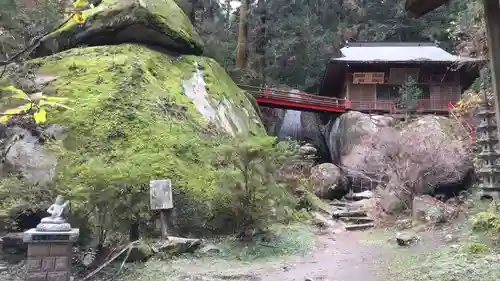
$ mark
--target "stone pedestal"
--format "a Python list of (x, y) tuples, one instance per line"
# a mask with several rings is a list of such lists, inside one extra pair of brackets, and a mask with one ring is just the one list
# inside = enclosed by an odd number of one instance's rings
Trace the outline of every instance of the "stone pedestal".
[(71, 229), (68, 231), (60, 231), (54, 232), (46, 231), (42, 231), (35, 229), (30, 229), (24, 233), (23, 239), (28, 245), (28, 249), (26, 267), (27, 273), (25, 281), (69, 281), (71, 276), (72, 246), (77, 240), (79, 233), (79, 229)]

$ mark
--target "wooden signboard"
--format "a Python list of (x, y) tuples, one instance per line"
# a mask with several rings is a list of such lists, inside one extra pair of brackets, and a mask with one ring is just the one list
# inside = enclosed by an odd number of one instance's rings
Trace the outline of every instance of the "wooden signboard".
[(384, 84), (385, 73), (383, 72), (355, 72), (357, 73), (353, 73), (353, 84)]
[(165, 180), (154, 180), (150, 181), (150, 208), (153, 210), (160, 210), (160, 220), (161, 234), (162, 240), (167, 240), (167, 221), (170, 211), (173, 207), (172, 193), (171, 180), (166, 178)]
[(171, 182), (168, 178), (167, 180), (154, 180), (150, 181), (150, 208), (153, 210), (159, 210), (172, 209), (173, 207), (172, 197)]

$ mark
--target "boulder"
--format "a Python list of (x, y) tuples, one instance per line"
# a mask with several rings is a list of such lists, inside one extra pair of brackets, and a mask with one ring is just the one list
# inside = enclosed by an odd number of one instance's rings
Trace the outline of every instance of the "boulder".
[(2, 165), (2, 170), (20, 173), (24, 181), (29, 184), (35, 185), (46, 186), (52, 182), (54, 177), (57, 164), (57, 158), (41, 145), (37, 136), (33, 136), (31, 132), (26, 129), (15, 126), (6, 129), (4, 141), (1, 146), (3, 151), (2, 155), (5, 155), (5, 161)]
[(33, 53), (35, 57), (46, 56), (83, 45), (91, 46), (100, 45), (113, 45), (123, 43), (139, 43), (151, 46), (155, 46), (185, 54), (194, 54), (198, 55), (202, 53), (202, 44), (201, 40), (191, 24), (188, 18), (173, 0), (103, 0), (101, 4), (84, 12), (86, 19), (85, 23), (81, 25), (72, 20), (43, 39)]
[(328, 148), (330, 152), (333, 163), (343, 163), (342, 158), (349, 154), (353, 146), (359, 144), (364, 136), (377, 132), (378, 128), (390, 126), (394, 123), (394, 118), (386, 116), (365, 114), (357, 111), (350, 111), (337, 118), (332, 118), (325, 127), (325, 136)]
[(140, 241), (136, 245), (132, 246), (132, 248), (127, 256), (128, 251), (125, 251), (119, 258), (118, 256), (118, 260), (122, 260), (126, 258), (127, 263), (128, 262), (145, 262), (155, 254), (154, 250), (151, 246), (144, 242)]
[(178, 237), (168, 237), (166, 241), (161, 244), (157, 247), (157, 251), (160, 252), (165, 253), (169, 255), (176, 255), (184, 253), (191, 253), (199, 249), (202, 245), (202, 241), (199, 239), (193, 239)]
[(417, 196), (413, 199), (412, 212), (412, 216), (417, 220), (418, 220), (435, 224), (446, 222), (452, 218), (455, 212), (455, 208), (444, 203), (432, 197), (427, 195)]
[(396, 241), (399, 246), (408, 246), (416, 243), (417, 241), (418, 243), (419, 237), (414, 233), (408, 232), (405, 232), (401, 233), (397, 233), (396, 237)]
[(329, 163), (324, 163), (311, 168), (311, 182), (313, 186), (316, 196), (323, 198), (331, 199), (340, 198), (346, 194), (347, 190), (345, 184), (345, 178), (342, 174), (341, 170), (333, 164)]
[(307, 156), (312, 155), (312, 156), (316, 155), (318, 151), (317, 150), (312, 144), (307, 143), (299, 148), (299, 151), (302, 155)]
[(411, 201), (410, 197), (404, 194), (398, 194), (394, 191), (389, 189), (379, 189), (378, 192), (380, 196), (379, 202), (381, 207), (384, 212), (391, 215), (395, 215), (399, 214), (405, 210), (410, 206)]
[[(154, 178), (170, 177), (175, 184), (174, 195), (177, 204), (184, 207), (177, 211), (177, 227), (193, 228), (204, 224), (210, 201), (218, 198), (215, 187), (218, 170), (212, 163), (222, 142), (221, 136), (242, 135), (266, 135), (263, 126), (250, 100), (227, 75), (223, 68), (210, 58), (190, 55), (172, 56), (139, 45), (123, 44), (118, 45), (78, 48), (26, 62), (22, 69), (38, 74), (58, 77), (46, 85), (54, 89), (53, 96), (68, 98), (67, 104), (72, 110), (53, 108), (47, 110), (47, 126), (56, 124), (66, 129), (60, 142), (49, 142), (40, 150), (31, 135), (16, 143), (17, 148), (9, 152), (8, 161), (15, 165), (19, 157), (29, 157), (28, 166), (17, 169), (5, 176), (17, 180), (18, 173), (50, 175), (42, 178), (46, 181), (57, 181), (58, 190), (72, 194), (76, 191), (81, 195), (73, 200), (72, 208), (76, 212), (91, 207), (85, 196), (95, 194), (97, 186), (103, 189), (124, 183), (132, 187), (140, 199), (143, 193), (138, 188)], [(11, 205), (20, 201), (41, 204), (32, 193), (20, 198), (3, 198), (1, 213), (10, 213)], [(15, 84), (15, 78), (23, 73), (8, 72), (4, 75)], [(53, 161), (49, 154), (37, 157), (46, 151), (57, 155), (57, 162)], [(42, 158), (44, 166), (34, 161)], [(2, 193), (6, 185), (2, 184)], [(141, 199), (141, 204), (148, 201)]]
[(199, 249), (199, 252), (203, 254), (217, 254), (222, 252), (222, 249), (216, 245), (212, 244), (207, 244)]

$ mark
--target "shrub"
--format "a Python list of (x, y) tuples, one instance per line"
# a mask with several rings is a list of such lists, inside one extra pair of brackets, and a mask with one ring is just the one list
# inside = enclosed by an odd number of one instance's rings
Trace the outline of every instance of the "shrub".
[(499, 209), (500, 205), (496, 202), (492, 202), (488, 210), (486, 211), (477, 213), (473, 218), (472, 221), (473, 230), (478, 232), (482, 232), (493, 238), (498, 239), (500, 234), (500, 211)]
[(222, 167), (219, 174), (218, 195), (215, 204), (216, 210), (215, 228), (223, 227), (235, 233), (243, 233), (252, 229), (265, 230), (273, 221), (285, 221), (294, 215), (294, 208), (297, 202), (285, 187), (277, 182), (277, 175), (279, 170), (287, 160), (296, 155), (294, 146), (284, 142), (276, 143), (276, 138), (260, 136), (255, 136), (247, 139), (236, 138), (233, 144), (224, 146), (221, 148), (218, 160)]

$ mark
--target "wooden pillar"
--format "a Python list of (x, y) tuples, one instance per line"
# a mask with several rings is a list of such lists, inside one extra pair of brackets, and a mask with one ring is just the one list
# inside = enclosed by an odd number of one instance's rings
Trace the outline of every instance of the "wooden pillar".
[[(494, 108), (496, 116), (497, 124), (500, 124), (500, 107), (499, 103), (500, 99), (500, 29), (500, 8), (498, 0), (483, 0), (485, 20), (487, 33), (488, 37), (488, 46), (490, 58), (490, 66), (492, 78), (492, 84), (494, 96)], [(500, 137), (500, 126), (497, 126), (497, 130)]]

